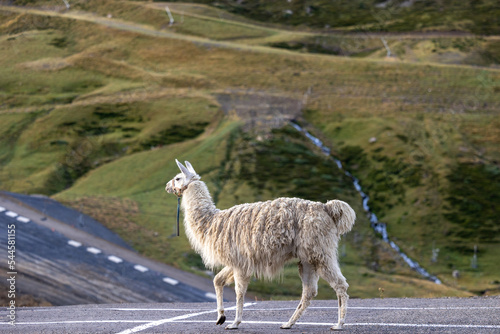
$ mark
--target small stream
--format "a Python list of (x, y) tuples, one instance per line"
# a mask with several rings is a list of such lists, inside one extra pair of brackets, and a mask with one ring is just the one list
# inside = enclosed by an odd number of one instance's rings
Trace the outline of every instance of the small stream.
[[(408, 257), (405, 253), (401, 251), (400, 247), (391, 240), (390, 239), (387, 232), (386, 224), (379, 221), (376, 215), (371, 210), (368, 204), (369, 200), (369, 196), (363, 191), (358, 179), (355, 177), (348, 171), (344, 169), (341, 161), (335, 158), (333, 158), (339, 169), (343, 171), (352, 181), (355, 188), (361, 196), (363, 208), (369, 216), (371, 226), (375, 232), (381, 235), (383, 240), (391, 246), (411, 268), (418, 272), (421, 275), (437, 284), (441, 284), (441, 281), (435, 276), (430, 274), (415, 261)], [(324, 154), (330, 156), (331, 150), (323, 144), (321, 140), (313, 136), (307, 131), (298, 125), (292, 122), (289, 123), (297, 130), (303, 133), (306, 137), (312, 141), (314, 145), (321, 149)]]

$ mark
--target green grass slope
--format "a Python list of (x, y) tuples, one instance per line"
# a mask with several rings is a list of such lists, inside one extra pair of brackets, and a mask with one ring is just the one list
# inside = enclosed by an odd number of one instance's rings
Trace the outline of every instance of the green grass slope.
[(302, 25), (317, 28), (353, 29), (367, 31), (382, 31), (399, 32), (432, 30), (445, 31), (465, 31), (480, 34), (500, 34), (500, 8), (497, 2), (492, 0), (474, 1), (461, 1), (457, 0), (439, 1), (417, 1), (397, 0), (393, 1), (375, 0), (334, 1), (304, 0), (285, 2), (259, 0), (253, 1), (234, 1), (224, 0), (214, 3), (208, 0), (198, 0), (193, 2), (209, 4), (248, 17), (265, 22), (277, 22), (293, 26)]
[[(176, 198), (165, 193), (163, 185), (178, 172), (174, 159), (189, 160), (197, 167), (198, 172), (207, 183), (220, 208), (224, 208), (240, 203), (271, 199), (281, 195), (296, 196), (324, 201), (333, 198), (341, 198), (352, 203), (358, 213), (362, 209), (348, 178), (338, 169), (333, 161), (323, 157), (297, 132), (291, 128), (273, 131), (271, 140), (262, 142), (259, 138), (240, 131), (238, 123), (222, 122), (214, 132), (201, 138), (155, 150), (132, 155), (96, 169), (80, 180), (71, 188), (56, 195), (55, 198), (88, 211), (102, 221), (107, 222), (142, 253), (154, 258), (200, 274), (205, 271), (200, 257), (193, 253), (185, 237), (174, 237)], [(467, 296), (466, 292), (451, 287), (439, 286), (423, 280), (407, 269), (400, 259), (395, 259), (393, 253), (373, 235), (366, 218), (361, 216), (352, 234), (343, 241), (341, 248), (341, 264), (352, 286), (350, 294), (354, 297), (378, 297), (382, 288), (385, 296)], [(295, 264), (291, 263), (286, 268), (281, 278), (274, 282), (253, 281), (249, 290), (260, 298), (295, 298), (300, 295), (301, 285)], [(325, 281), (321, 281), (320, 298), (331, 298), (333, 293)], [(305, 187), (310, 181), (318, 186)], [(117, 168), (128, 172), (117, 173)], [(310, 174), (311, 166), (314, 172)]]
[[(177, 19), (184, 10), (184, 22), (169, 28), (165, 12), (158, 4), (117, 1), (75, 1), (69, 12), (59, 7), (47, 12), (5, 7), (0, 7), (0, 133), (0, 187), (4, 190), (51, 195), (97, 218), (125, 238), (142, 254), (203, 275), (201, 259), (191, 250), (185, 237), (174, 238), (176, 199), (164, 192), (164, 184), (178, 172), (173, 159), (190, 160), (208, 185), (219, 208), (282, 196), (295, 196), (322, 201), (338, 197), (352, 204), (359, 217), (353, 231), (344, 238), (338, 254), (353, 297), (402, 296), (460, 296), (500, 293), (495, 255), (498, 244), (499, 137), (500, 72), (495, 69), (427, 62), (387, 61), (381, 56), (350, 58), (281, 50), (267, 46), (270, 41), (293, 41), (312, 36), (307, 32), (288, 31), (280, 27), (266, 27), (227, 13), (220, 22), (214, 17), (223, 11), (186, 4), (171, 5)], [(408, 254), (445, 283), (441, 286), (421, 279), (371, 230), (359, 197), (350, 182), (331, 159), (325, 157), (305, 138), (287, 125), (280, 129), (240, 127), (249, 120), (232, 112), (223, 113), (217, 98), (221, 93), (248, 94), (253, 103), (248, 114), (257, 116), (267, 101), (254, 92), (291, 98), (303, 108), (302, 124), (327, 143), (361, 183), (374, 212), (387, 224), (390, 236)], [(283, 279), (273, 283), (254, 281), (250, 289), (261, 298), (287, 298), (300, 294), (300, 283), (293, 262), (284, 270)], [(328, 298), (334, 294), (321, 282), (320, 298)], [(477, 266), (471, 267), (474, 245), (478, 245)], [(269, 124), (282, 113), (278, 108), (274, 115), (266, 115)], [(42, 1), (46, 8), (54, 9), (55, 1)], [(456, 269), (461, 273), (457, 280), (451, 276)]]

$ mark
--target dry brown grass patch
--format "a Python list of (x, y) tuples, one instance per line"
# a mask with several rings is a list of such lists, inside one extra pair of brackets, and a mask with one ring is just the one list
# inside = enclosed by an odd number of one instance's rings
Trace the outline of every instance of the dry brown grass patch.
[(140, 213), (138, 203), (128, 198), (110, 197), (81, 197), (75, 200), (64, 203), (92, 217), (110, 229), (116, 232), (121, 236), (132, 236), (137, 233), (140, 228), (132, 219)]
[(16, 65), (24, 69), (28, 70), (41, 71), (55, 71), (63, 69), (72, 65), (67, 59), (63, 58), (56, 57), (54, 58), (47, 58), (39, 59), (34, 61), (26, 62)]

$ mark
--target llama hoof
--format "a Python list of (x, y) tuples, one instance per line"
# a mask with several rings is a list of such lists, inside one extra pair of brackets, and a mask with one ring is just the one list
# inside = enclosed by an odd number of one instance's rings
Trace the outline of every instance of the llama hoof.
[(225, 327), (226, 330), (231, 330), (238, 329), (238, 325), (236, 324), (232, 324)]
[(340, 331), (338, 330), (343, 330), (343, 324), (336, 324), (338, 325), (333, 325), (335, 326), (331, 327), (331, 330)]
[(219, 317), (216, 323), (216, 325), (221, 325), (225, 322), (226, 318), (225, 315), (223, 315)]
[(282, 325), (279, 327), (282, 329), (291, 329), (292, 325), (290, 325), (287, 323)]

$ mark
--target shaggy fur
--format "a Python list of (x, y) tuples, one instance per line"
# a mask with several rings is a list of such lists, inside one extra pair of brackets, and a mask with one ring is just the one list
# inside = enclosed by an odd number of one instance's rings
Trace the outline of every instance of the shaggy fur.
[(280, 272), (287, 261), (293, 258), (299, 258), (299, 271), (303, 284), (302, 300), (294, 314), (282, 328), (290, 328), (299, 318), (317, 293), (317, 282), (320, 276), (327, 280), (337, 294), (339, 301), (339, 316), (337, 328), (342, 328), (344, 323), (348, 297), (346, 292), (348, 285), (338, 266), (337, 255), (337, 247), (340, 236), (351, 230), (355, 220), (355, 213), (347, 203), (336, 200), (329, 201), (325, 204), (296, 198), (280, 198), (270, 201), (238, 205), (225, 210), (220, 210), (216, 208), (205, 184), (186, 160), (186, 167), (176, 161), (182, 173), (178, 175), (167, 184), (166, 190), (183, 198), (182, 205), (186, 233), (192, 246), (201, 256), (206, 266), (210, 268), (225, 266), (214, 279), (219, 315), (217, 324), (222, 324), (225, 320), (222, 302), (222, 287), (234, 281), (237, 298), (237, 312), (235, 321), (225, 329), (236, 329), (240, 323), (244, 296), (251, 276), (271, 278)]

